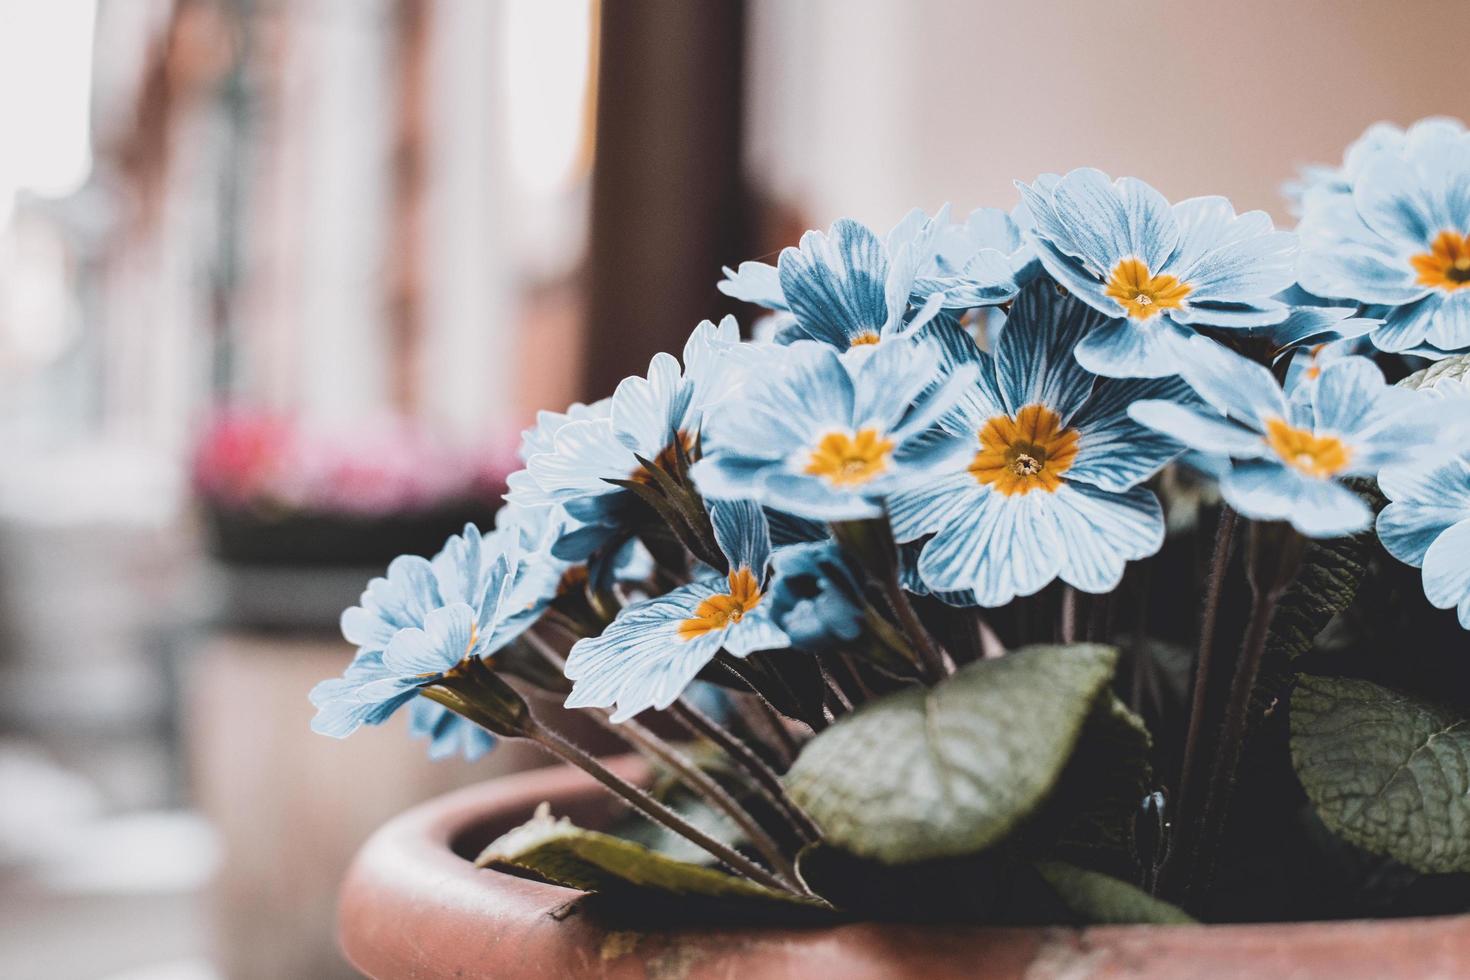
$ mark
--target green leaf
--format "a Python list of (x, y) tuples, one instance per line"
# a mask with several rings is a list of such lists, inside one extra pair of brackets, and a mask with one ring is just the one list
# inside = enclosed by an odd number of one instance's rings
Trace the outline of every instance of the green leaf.
[(1051, 853), (1087, 855), (1086, 864), (1106, 859), (1108, 867), (1121, 871), (1136, 867), (1133, 843), (1133, 820), (1153, 783), (1149, 755), (1152, 739), (1143, 721), (1110, 692), (1096, 701), (1077, 746), (1049, 798), (1023, 831), (1028, 842)]
[(1298, 777), (1322, 820), (1333, 833), (1368, 851), (1393, 858), (1423, 873), (1470, 872), (1470, 720), (1444, 707), (1361, 680), (1302, 675), (1291, 699), (1291, 752)]
[(821, 828), (827, 841), (860, 856), (894, 864), (971, 854), (1000, 842), (1048, 796), (1072, 753), (1084, 724), (1116, 667), (1117, 650), (1102, 645), (1034, 646), (997, 659), (972, 663), (931, 689), (912, 687), (871, 702), (822, 732), (806, 746), (786, 777), (792, 795)]
[(476, 861), (476, 866), (518, 871), (547, 882), (592, 892), (633, 889), (671, 895), (706, 899), (811, 904), (803, 900), (718, 870), (671, 858), (621, 838), (579, 828), (565, 818), (553, 818), (544, 802), (530, 821), (503, 835), (485, 848)]
[(1085, 922), (1107, 924), (1188, 924), (1196, 921), (1176, 906), (1155, 898), (1132, 884), (1102, 873), (1083, 869), (1063, 862), (1040, 862), (1035, 865), (1037, 871), (1068, 908)]
[[(1309, 542), (1297, 578), (1283, 595), (1272, 618), (1256, 686), (1252, 696), (1251, 718), (1258, 718), (1271, 710), (1295, 677), (1294, 662), (1312, 649), (1317, 638), (1332, 620), (1352, 604), (1366, 575), (1375, 546), (1375, 534), (1371, 529), (1356, 536)], [(1357, 487), (1376, 512), (1385, 502), (1365, 485)]]

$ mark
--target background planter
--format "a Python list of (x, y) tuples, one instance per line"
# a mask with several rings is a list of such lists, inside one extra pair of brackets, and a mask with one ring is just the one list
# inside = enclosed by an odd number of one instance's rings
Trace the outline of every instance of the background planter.
[(369, 566), (381, 569), (399, 554), (431, 555), (441, 548), (448, 536), (460, 533), (468, 521), (487, 531), (493, 526), (497, 503), (468, 500), (446, 503), (424, 511), (373, 516), (297, 512), (268, 516), (249, 509), (234, 509), (206, 501), (202, 509), (209, 550), (214, 559), (227, 564), (280, 567)]
[[(454, 792), (404, 813), (381, 828), (360, 851), (343, 888), (339, 918), (341, 943), (350, 962), (376, 980), (457, 978), (672, 977), (840, 977), (844, 980), (885, 977), (1050, 978), (1313, 978), (1470, 977), (1470, 917), (1263, 925), (1014, 929), (857, 923), (831, 927), (708, 927), (642, 931), (607, 926), (574, 905), (579, 892), (474, 868), (469, 859), (491, 839), (528, 818), (537, 803), (549, 799), (555, 813), (592, 827), (605, 824), (617, 804), (581, 772), (558, 768), (513, 776)], [(612, 767), (629, 778), (644, 772), (640, 761), (624, 758)]]

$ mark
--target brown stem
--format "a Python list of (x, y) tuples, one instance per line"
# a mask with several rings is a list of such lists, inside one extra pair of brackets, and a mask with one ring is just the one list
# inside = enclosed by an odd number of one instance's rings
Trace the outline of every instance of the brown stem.
[(1202, 814), (1198, 822), (1198, 837), (1190, 855), (1186, 855), (1188, 876), (1185, 885), (1188, 894), (1198, 895), (1212, 876), (1218, 847), (1233, 793), (1236, 772), (1247, 727), (1250, 699), (1261, 662), (1277, 597), (1269, 592), (1257, 596), (1231, 685), (1219, 742), (1212, 767)]
[[(633, 720), (616, 725), (608, 722), (609, 729), (652, 758), (666, 765), (689, 787), (731, 818), (768, 862), (791, 887), (801, 889), (795, 868), (776, 842), (744, 808), (713, 778), (679, 750), (642, 725)], [(606, 719), (606, 712), (599, 712), (599, 717)]]
[(1208, 685), (1212, 667), (1212, 658), (1223, 586), (1228, 573), (1233, 540), (1238, 521), (1238, 514), (1228, 506), (1222, 506), (1217, 527), (1201, 622), (1199, 644), (1182, 768), (1175, 807), (1176, 815), (1185, 820), (1193, 803), (1194, 775), (1200, 761), (1202, 732), (1207, 707)]
[(775, 890), (793, 892), (793, 887), (723, 843), (714, 839), (642, 790), (615, 775), (592, 756), (554, 732), (534, 722), (526, 735), (549, 752), (590, 775), (615, 795), (646, 816), (684, 837), (733, 869), (749, 878)]
[(707, 738), (718, 746), (751, 778), (753, 787), (773, 806), (793, 821), (802, 836), (810, 840), (820, 840), (820, 833), (809, 817), (789, 797), (777, 774), (746, 745), (686, 701), (682, 699), (670, 707), (670, 714), (695, 732)]
[(1061, 643), (1068, 645), (1076, 642), (1078, 613), (1078, 598), (1076, 589), (1068, 585), (1063, 587), (1060, 610), (1060, 635)]
[(898, 570), (896, 564), (884, 578), (884, 593), (897, 617), (904, 633), (919, 657), (919, 665), (931, 683), (941, 680), (950, 672), (946, 664), (946, 658), (918, 617), (899, 579)]

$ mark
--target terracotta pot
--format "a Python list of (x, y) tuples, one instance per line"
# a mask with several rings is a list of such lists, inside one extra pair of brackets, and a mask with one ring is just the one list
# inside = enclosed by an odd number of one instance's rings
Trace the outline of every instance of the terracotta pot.
[[(571, 904), (581, 893), (474, 867), (469, 858), (492, 838), (527, 819), (538, 802), (550, 800), (555, 813), (595, 827), (614, 812), (604, 791), (581, 773), (560, 767), (505, 777), (438, 798), (399, 816), (380, 829), (361, 850), (344, 885), (339, 920), (341, 943), (351, 963), (376, 980), (455, 978), (828, 977), (849, 980), (884, 977), (1047, 978), (1325, 978), (1470, 977), (1470, 917), (1266, 925), (1012, 929), (860, 923), (828, 927), (711, 927), (642, 931), (607, 928)], [(638, 760), (621, 759), (613, 767), (630, 779), (645, 772)]]

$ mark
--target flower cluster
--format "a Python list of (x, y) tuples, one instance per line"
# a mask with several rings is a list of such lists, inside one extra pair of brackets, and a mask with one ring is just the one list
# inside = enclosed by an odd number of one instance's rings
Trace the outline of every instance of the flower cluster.
[[(835, 734), (861, 703), (917, 687), (955, 685), (1018, 644), (1149, 639), (1149, 574), (1161, 593), (1193, 609), (1194, 543), (1183, 562), (1163, 552), (1203, 499), (1221, 501), (1212, 590), (1228, 589), (1236, 522), (1250, 528), (1246, 562), (1254, 605), (1241, 656), (1259, 666), (1274, 605), (1299, 574), (1307, 539), (1354, 541), (1422, 569), (1424, 600), (1470, 623), (1470, 381), (1462, 380), (1470, 344), (1470, 136), (1457, 124), (1432, 120), (1406, 130), (1373, 129), (1340, 170), (1314, 172), (1299, 195), (1300, 235), (1216, 196), (1170, 202), (1143, 181), (1082, 169), (1020, 183), (1014, 209), (909, 214), (884, 237), (850, 218), (805, 235), (772, 266), (752, 261), (724, 271), (723, 292), (771, 312), (759, 339), (744, 339), (734, 317), (698, 324), (678, 358), (663, 352), (604, 400), (541, 414), (526, 434), (495, 531), (468, 527), (433, 558), (399, 557), (342, 618), (343, 635), (359, 649), (347, 672), (312, 691), (318, 731), (341, 737), (411, 704), (411, 731), (430, 738), (432, 755), (483, 753), (498, 716), (475, 693), (496, 677), (495, 698), (544, 697), (587, 712), (707, 790), (639, 719), (660, 714), (720, 744), (735, 766), (754, 765), (755, 785), (797, 844), (828, 837), (886, 861), (887, 845), (846, 837), (866, 819), (845, 810), (828, 824), (807, 819), (749, 749), (712, 719), (690, 697), (708, 681), (717, 713), (765, 710), (769, 758), (799, 752), (791, 790), (837, 778), (812, 774), (827, 727)], [(717, 788), (709, 798), (733, 817), (765, 861), (755, 880), (815, 898), (789, 865), (791, 842), (762, 831)], [(1095, 702), (1109, 667), (1084, 684), (1070, 667), (1050, 679), (1061, 702), (1080, 683), (1078, 727), (1113, 709)], [(587, 761), (538, 726), (506, 726), (567, 759)], [(749, 859), (685, 829), (679, 831), (737, 871)], [(1208, 649), (1218, 627), (1210, 618), (1189, 641)], [(1181, 484), (1216, 483), (1219, 497), (1183, 494)], [(1221, 708), (1226, 742), (1244, 705)], [(851, 789), (805, 797), (818, 811)], [(1220, 747), (1216, 764), (1234, 766), (1239, 745)], [(1396, 383), (1435, 359), (1432, 377)], [(1196, 798), (1179, 787), (1186, 826)], [(628, 795), (646, 815), (662, 804)]]

